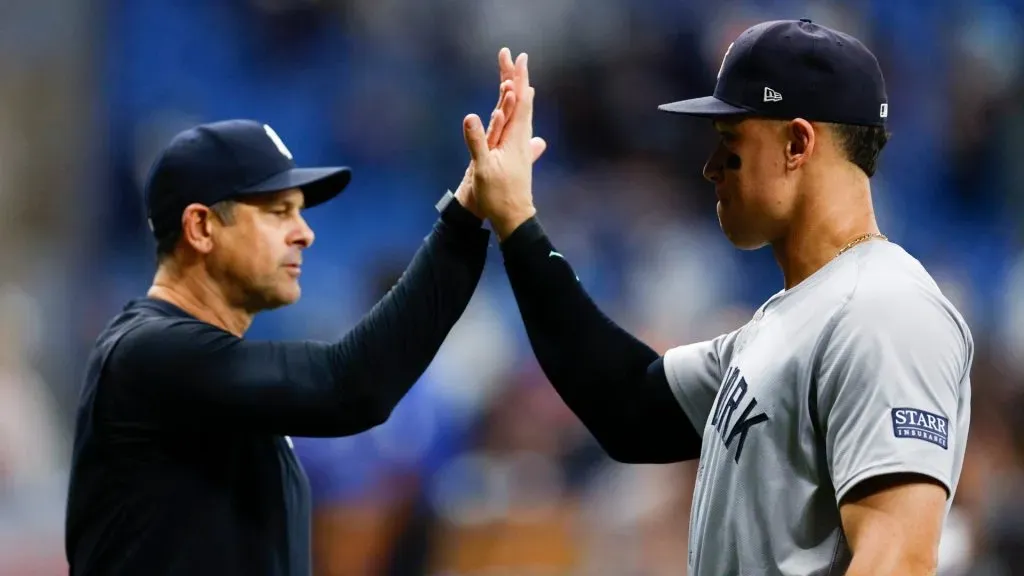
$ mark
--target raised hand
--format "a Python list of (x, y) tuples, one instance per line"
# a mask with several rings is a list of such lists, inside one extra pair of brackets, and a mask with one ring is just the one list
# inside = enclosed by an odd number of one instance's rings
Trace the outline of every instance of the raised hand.
[[(479, 117), (472, 113), (463, 120), (464, 136), (471, 155), (473, 188), (477, 209), (489, 219), (496, 234), (503, 240), (521, 224), (536, 213), (532, 198), (532, 165), (544, 152), (546, 144), (542, 138), (534, 137), (532, 124), (535, 89), (529, 83), (527, 55), (522, 52), (515, 61), (513, 70), (512, 89), (504, 94), (504, 102), (499, 107), (504, 120), (500, 135), (494, 135), (492, 113), (492, 126), (486, 133)], [(503, 49), (499, 56), (499, 63), (503, 60), (507, 49)], [(510, 116), (505, 114), (511, 108)]]
[[(488, 147), (494, 147), (501, 140), (507, 121), (512, 113), (516, 100), (513, 90), (513, 83), (515, 72), (515, 68), (509, 48), (502, 48), (498, 55), (498, 62), (500, 79), (498, 100), (495, 108), (492, 112), (486, 135)], [(463, 178), (454, 195), (462, 205), (480, 218), (485, 218), (479, 209), (473, 185), (475, 162), (471, 159)]]

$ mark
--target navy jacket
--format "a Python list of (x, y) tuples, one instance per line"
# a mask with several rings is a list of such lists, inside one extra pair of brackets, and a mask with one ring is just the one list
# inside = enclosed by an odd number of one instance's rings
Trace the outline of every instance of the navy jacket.
[(338, 342), (259, 342), (240, 338), (197, 319), (167, 302), (146, 298), (133, 301), (100, 333), (90, 358), (78, 409), (66, 522), (66, 551), (72, 575), (305, 576), (311, 573), (310, 546), (311, 505), (308, 481), (291, 447), (290, 436), (323, 437), (355, 434), (384, 422), (401, 398), (424, 372), (470, 300), (483, 270), (489, 234), (456, 202), (451, 202), (397, 284), (351, 332)]

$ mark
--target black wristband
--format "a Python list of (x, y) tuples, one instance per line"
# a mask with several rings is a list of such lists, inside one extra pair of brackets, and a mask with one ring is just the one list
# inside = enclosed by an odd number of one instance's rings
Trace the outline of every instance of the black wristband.
[(436, 206), (442, 219), (448, 224), (458, 228), (480, 228), (484, 222), (462, 205), (449, 189)]

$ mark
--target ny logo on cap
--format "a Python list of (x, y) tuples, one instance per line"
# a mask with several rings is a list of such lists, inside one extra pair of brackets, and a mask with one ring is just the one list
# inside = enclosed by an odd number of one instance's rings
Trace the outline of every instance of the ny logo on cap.
[(764, 94), (763, 98), (764, 102), (777, 102), (782, 100), (782, 94), (766, 86), (764, 89)]
[(268, 125), (264, 124), (264, 129), (269, 138), (271, 139), (279, 151), (290, 160), (294, 158), (292, 154), (275, 131)]

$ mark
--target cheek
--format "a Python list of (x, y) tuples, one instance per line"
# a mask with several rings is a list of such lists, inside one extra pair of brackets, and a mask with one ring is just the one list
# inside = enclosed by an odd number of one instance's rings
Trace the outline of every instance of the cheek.
[(273, 260), (272, 253), (266, 234), (255, 223), (238, 223), (231, 232), (230, 237), (226, 239), (223, 258), (234, 272), (239, 276), (252, 280), (266, 274)]
[(778, 160), (763, 150), (754, 149), (738, 153), (740, 166), (738, 170), (731, 171), (735, 178), (737, 194), (742, 200), (744, 204), (763, 210), (773, 210), (772, 206), (778, 204), (779, 198), (777, 192), (780, 182), (780, 177), (782, 166)]
[(283, 246), (283, 239), (279, 229), (269, 225), (254, 228), (253, 234), (249, 239), (251, 266), (264, 272), (269, 270), (276, 269), (281, 259), (281, 246)]

